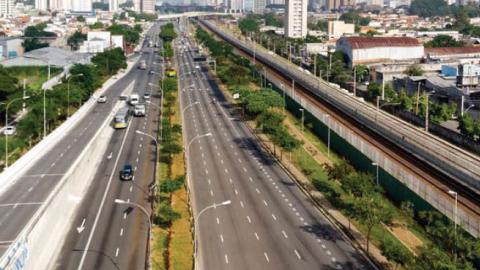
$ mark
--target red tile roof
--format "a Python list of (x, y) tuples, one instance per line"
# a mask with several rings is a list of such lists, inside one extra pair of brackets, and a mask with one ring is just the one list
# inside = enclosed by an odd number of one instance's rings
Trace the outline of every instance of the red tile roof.
[(352, 49), (370, 48), (381, 47), (408, 47), (421, 46), (421, 43), (417, 39), (408, 37), (362, 37), (358, 36), (356, 37), (346, 37), (347, 41), (351, 44)]
[(480, 47), (443, 47), (441, 48), (425, 48), (425, 53), (428, 54), (440, 55), (459, 54), (465, 54), (480, 53)]

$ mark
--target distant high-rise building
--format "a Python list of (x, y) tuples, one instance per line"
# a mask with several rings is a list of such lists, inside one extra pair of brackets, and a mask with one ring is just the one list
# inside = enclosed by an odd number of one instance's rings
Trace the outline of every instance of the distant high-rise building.
[(0, 16), (4, 17), (11, 16), (13, 13), (15, 6), (15, 1), (13, 0), (0, 0)]
[(91, 12), (92, 10), (92, 0), (84, 0), (78, 1), (80, 0), (71, 0), (71, 7), (69, 8), (64, 8), (65, 10), (69, 10), (77, 12)]
[(133, 1), (134, 5), (134, 11), (138, 12), (151, 13), (155, 13), (155, 0), (135, 0)]
[(112, 12), (116, 12), (118, 9), (119, 1), (117, 0), (109, 0), (109, 11)]
[(255, 5), (257, 0), (243, 0), (243, 10), (247, 12), (251, 12), (254, 11)]
[(39, 10), (46, 10), (50, 7), (49, 6), (48, 0), (35, 0), (35, 8)]
[(326, 6), (327, 10), (339, 10), (339, 9), (341, 5), (341, 0), (326, 0)]
[(290, 38), (301, 38), (306, 37), (307, 33), (307, 12), (308, 0), (286, 0), (286, 6), (285, 4), (286, 9), (285, 24), (285, 35)]
[(263, 13), (266, 7), (266, 0), (254, 0), (254, 10), (252, 10), (256, 13)]
[(227, 1), (228, 6), (228, 10), (231, 12), (239, 12), (243, 10), (243, 0), (227, 0), (228, 2)]

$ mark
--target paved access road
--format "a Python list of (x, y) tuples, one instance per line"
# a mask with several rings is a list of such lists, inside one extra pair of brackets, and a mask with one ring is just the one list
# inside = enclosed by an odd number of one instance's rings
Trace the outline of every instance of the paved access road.
[[(107, 148), (104, 159), (99, 166), (95, 177), (77, 213), (73, 226), (67, 236), (56, 265), (56, 269), (145, 269), (147, 250), (148, 218), (137, 208), (116, 204), (113, 200), (118, 199), (142, 205), (149, 210), (149, 185), (154, 182), (155, 166), (155, 144), (149, 137), (135, 133), (138, 130), (154, 136), (158, 130), (158, 123), (160, 95), (155, 87), (148, 84), (158, 84), (159, 77), (155, 74), (149, 74), (150, 69), (160, 74), (161, 70), (161, 57), (151, 48), (143, 48), (142, 59), (146, 61), (147, 70), (135, 69), (124, 85), (118, 87), (119, 92), (129, 93), (134, 92), (142, 96), (146, 90), (152, 93), (151, 102), (154, 104), (147, 105), (147, 113), (145, 117), (132, 117), (127, 128), (123, 130), (116, 130)], [(131, 164), (135, 170), (133, 181), (120, 181), (119, 172), (124, 164)], [(155, 25), (150, 33), (150, 37), (155, 43), (158, 38), (159, 25)], [(76, 228), (85, 223), (85, 228), (80, 234)]]
[[(269, 155), (262, 150), (249, 130), (241, 121), (237, 120), (227, 102), (215, 83), (211, 79), (202, 64), (193, 62), (190, 42), (185, 38), (183, 43), (187, 48), (183, 53), (177, 48), (181, 90), (181, 106), (184, 111), (184, 124), (186, 141), (189, 146), (189, 184), (192, 191), (193, 209), (198, 224), (197, 229), (198, 248), (197, 269), (287, 269), (374, 269), (344, 237), (314, 206), (310, 200), (272, 159)], [(204, 208), (215, 203), (220, 203), (230, 199), (233, 204), (210, 209), (197, 216)], [(204, 136), (210, 132), (212, 136)]]

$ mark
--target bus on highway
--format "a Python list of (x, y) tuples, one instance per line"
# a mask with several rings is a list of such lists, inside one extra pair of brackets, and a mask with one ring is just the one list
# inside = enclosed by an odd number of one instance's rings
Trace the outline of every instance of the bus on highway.
[(127, 127), (130, 114), (129, 107), (124, 107), (120, 109), (119, 109), (116, 114), (114, 118), (114, 128), (117, 129), (122, 129)]

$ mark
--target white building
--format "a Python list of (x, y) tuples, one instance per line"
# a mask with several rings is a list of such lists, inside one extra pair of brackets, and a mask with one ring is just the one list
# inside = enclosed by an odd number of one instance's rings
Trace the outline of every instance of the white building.
[(91, 12), (92, 10), (92, 0), (70, 0), (71, 6), (71, 8), (66, 10), (70, 10), (76, 12)]
[(240, 12), (242, 11), (244, 6), (243, 1), (244, 0), (225, 0), (229, 11), (231, 13), (235, 13)]
[(35, 8), (39, 10), (47, 10), (48, 8), (48, 0), (35, 0)]
[(109, 10), (110, 12), (114, 12), (118, 11), (118, 4), (119, 6), (118, 0), (109, 0)]
[(5, 59), (13, 58), (15, 57), (22, 56), (24, 52), (24, 49), (22, 45), (23, 41), (23, 39), (17, 38), (0, 38), (0, 57), (2, 60)]
[(0, 0), (0, 16), (3, 17), (7, 17), (13, 15), (13, 14), (15, 10), (15, 1), (13, 0)]
[(286, 6), (285, 4), (286, 9), (285, 24), (285, 35), (290, 38), (301, 38), (306, 37), (307, 33), (307, 12), (308, 0), (286, 0)]
[(344, 35), (350, 35), (355, 33), (355, 25), (346, 23), (343, 21), (328, 21), (328, 34), (329, 38), (338, 38)]
[(382, 62), (409, 61), (415, 62), (424, 56), (424, 46), (416, 38), (402, 37), (341, 37), (336, 44), (336, 49), (344, 53), (348, 57), (350, 66), (354, 66), (358, 64), (364, 64)]
[(79, 51), (83, 53), (96, 53), (103, 52), (105, 49), (118, 47), (123, 49), (123, 36), (119, 35), (111, 35), (111, 33), (107, 31), (91, 31), (87, 33), (87, 39), (80, 47)]

